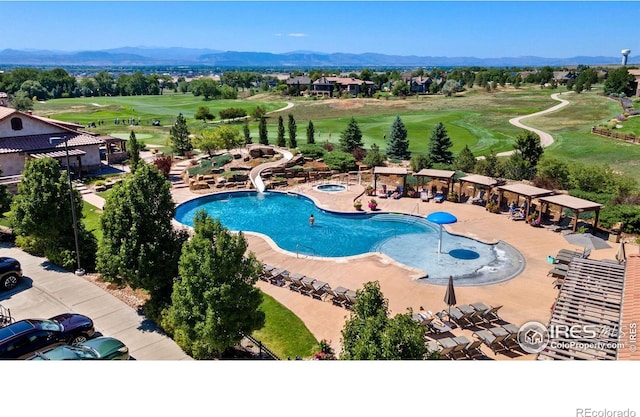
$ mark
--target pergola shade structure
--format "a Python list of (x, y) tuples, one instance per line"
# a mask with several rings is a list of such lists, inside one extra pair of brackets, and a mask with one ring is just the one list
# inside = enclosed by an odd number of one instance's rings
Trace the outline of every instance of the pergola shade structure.
[(531, 201), (538, 198), (552, 195), (553, 191), (525, 184), (519, 183), (505, 185), (497, 186), (499, 198), (498, 200), (502, 206), (503, 195), (505, 191), (518, 195), (518, 200), (515, 205), (519, 205), (519, 198), (523, 197), (527, 203), (527, 211), (531, 210)]
[[(625, 275), (625, 266), (612, 261), (575, 258), (571, 263), (553, 308), (548, 328), (562, 329), (549, 335), (549, 343), (538, 355), (538, 359), (555, 360), (616, 360), (618, 353), (618, 346)], [(567, 333), (564, 329), (573, 329), (573, 335)]]
[(406, 194), (406, 179), (408, 172), (406, 168), (396, 167), (382, 167), (376, 166), (373, 171), (374, 183), (374, 190), (377, 190), (377, 181), (379, 176), (398, 176), (402, 177), (402, 189), (403, 195)]
[[(492, 188), (498, 185), (500, 183), (497, 179), (490, 177), (476, 174), (472, 174), (458, 179), (459, 185), (459, 195), (464, 195), (463, 190), (465, 183), (473, 184), (474, 188), (478, 188), (484, 190), (486, 194), (489, 194)], [(473, 193), (470, 197), (474, 197), (476, 193)], [(488, 199), (488, 195), (484, 199)]]
[(452, 192), (453, 188), (454, 177), (456, 173), (455, 171), (432, 169), (423, 169), (414, 175), (418, 180), (419, 187), (425, 184), (425, 179), (437, 179), (444, 180), (448, 185), (447, 192)]
[[(550, 204), (569, 209), (573, 212), (573, 231), (577, 231), (578, 220), (580, 213), (585, 212), (594, 211), (595, 215), (593, 227), (596, 228), (599, 220), (599, 212), (603, 207), (601, 204), (568, 195), (560, 194), (538, 198), (541, 203), (540, 212), (545, 212)], [(543, 206), (547, 207), (543, 210)]]

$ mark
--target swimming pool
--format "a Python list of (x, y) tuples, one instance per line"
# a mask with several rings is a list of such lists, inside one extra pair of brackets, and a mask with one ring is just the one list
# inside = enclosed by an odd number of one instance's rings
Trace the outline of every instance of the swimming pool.
[[(312, 200), (302, 195), (273, 192), (236, 191), (219, 193), (193, 199), (176, 207), (176, 221), (192, 227), (195, 213), (203, 208), (212, 218), (218, 218), (229, 230), (259, 233), (268, 236), (280, 248), (295, 253), (323, 257), (345, 257), (380, 251), (398, 262), (425, 272), (428, 276), (424, 281), (439, 284), (446, 284), (449, 275), (456, 277), (456, 285), (480, 285), (509, 279), (521, 272), (523, 265), (523, 257), (507, 244), (489, 245), (461, 236), (443, 233), (442, 254), (437, 254), (438, 228), (423, 218), (399, 213), (336, 213), (318, 208)], [(315, 219), (314, 227), (310, 226), (308, 220), (312, 213)]]

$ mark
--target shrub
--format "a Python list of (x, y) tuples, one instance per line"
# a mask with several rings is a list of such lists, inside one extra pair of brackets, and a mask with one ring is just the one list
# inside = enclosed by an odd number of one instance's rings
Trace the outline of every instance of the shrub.
[(345, 152), (339, 151), (333, 151), (325, 154), (324, 160), (326, 164), (330, 169), (339, 171), (344, 172), (354, 169), (357, 167), (355, 158), (350, 154)]
[(362, 148), (360, 147), (356, 147), (352, 152), (352, 156), (358, 161), (362, 161), (365, 157), (367, 152)]
[(167, 178), (169, 177), (170, 169), (171, 171), (172, 160), (170, 156), (156, 156), (153, 161), (153, 165)]
[(298, 151), (305, 157), (309, 157), (315, 159), (319, 159), (323, 157), (325, 153), (323, 146), (316, 144), (300, 144), (298, 147)]
[(228, 109), (224, 109), (220, 110), (220, 118), (223, 119), (232, 119), (236, 118), (245, 117), (247, 114), (245, 110), (244, 109), (236, 108), (226, 108)]
[(321, 146), (325, 149), (325, 150), (329, 152), (333, 151), (335, 147), (332, 143), (327, 142)]
[(623, 222), (623, 232), (633, 234), (640, 233), (640, 207), (633, 205), (614, 205), (605, 207), (600, 213), (600, 225), (606, 228), (610, 228), (614, 223)]

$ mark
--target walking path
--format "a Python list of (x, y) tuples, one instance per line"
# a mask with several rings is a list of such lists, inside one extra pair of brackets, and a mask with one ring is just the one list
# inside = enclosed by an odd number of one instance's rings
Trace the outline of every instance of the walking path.
[[(560, 101), (560, 103), (550, 108), (534, 113), (513, 118), (509, 120), (509, 123), (515, 126), (535, 133), (539, 135), (541, 144), (544, 147), (550, 146), (554, 141), (552, 135), (539, 129), (527, 126), (520, 122), (529, 118), (538, 116), (556, 111), (570, 104), (570, 102), (559, 97), (562, 93), (555, 93), (550, 96), (553, 100)], [(508, 156), (514, 153), (515, 150), (498, 153), (497, 156)]]

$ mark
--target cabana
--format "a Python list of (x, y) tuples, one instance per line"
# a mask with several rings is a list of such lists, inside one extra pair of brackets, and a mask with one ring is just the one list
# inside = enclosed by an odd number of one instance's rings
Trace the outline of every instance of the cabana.
[(373, 186), (375, 191), (377, 188), (377, 181), (379, 176), (402, 176), (402, 192), (404, 196), (406, 193), (406, 179), (408, 172), (406, 168), (398, 167), (385, 167), (375, 166), (373, 172), (374, 182)]
[(541, 197), (553, 195), (553, 191), (524, 184), (520, 183), (515, 183), (513, 184), (497, 186), (499, 198), (498, 201), (502, 206), (503, 194), (505, 191), (518, 195), (518, 200), (515, 205), (519, 205), (520, 196), (524, 197), (524, 198), (527, 203), (527, 213), (524, 214), (527, 215), (531, 207), (531, 203), (532, 199), (540, 198)]
[[(494, 178), (476, 174), (472, 174), (458, 179), (459, 185), (459, 195), (462, 196), (465, 183), (473, 184), (474, 189), (482, 189), (487, 196), (483, 199), (488, 200), (488, 195), (493, 187), (497, 186), (500, 182)], [(472, 193), (471, 198), (475, 198), (475, 193)]]
[[(574, 360), (578, 359), (589, 360), (613, 360), (617, 359), (623, 295), (625, 280), (625, 266), (612, 261), (574, 258), (571, 263), (554, 305), (547, 329), (554, 328), (559, 330), (550, 334), (547, 345), (539, 354), (537, 359), (554, 360)], [(569, 328), (573, 330), (576, 336), (569, 332)], [(587, 330), (596, 334), (586, 334)]]
[(447, 191), (449, 192), (453, 191), (453, 187), (454, 177), (456, 173), (455, 171), (432, 169), (423, 169), (413, 175), (419, 180), (418, 183), (419, 187), (425, 184), (425, 178), (445, 180), (448, 184)]
[[(594, 229), (597, 228), (599, 217), (599, 212), (603, 206), (600, 204), (568, 195), (561, 194), (559, 195), (553, 195), (539, 198), (540, 203), (541, 201), (540, 214), (547, 211), (549, 205), (552, 204), (564, 208), (570, 209), (573, 213), (573, 231), (575, 232), (577, 229), (579, 214), (583, 212), (595, 211), (595, 217), (593, 225)], [(543, 211), (543, 206), (547, 207)]]

